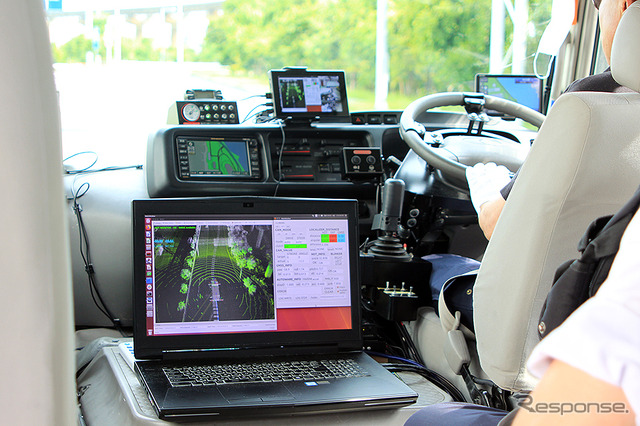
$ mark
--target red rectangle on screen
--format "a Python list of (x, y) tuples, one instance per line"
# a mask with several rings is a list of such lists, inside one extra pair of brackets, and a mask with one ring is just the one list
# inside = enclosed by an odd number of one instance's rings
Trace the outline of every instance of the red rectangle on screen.
[(300, 308), (278, 309), (277, 314), (277, 331), (296, 331), (332, 329), (351, 329), (351, 311), (350, 307), (324, 307), (322, 308)]

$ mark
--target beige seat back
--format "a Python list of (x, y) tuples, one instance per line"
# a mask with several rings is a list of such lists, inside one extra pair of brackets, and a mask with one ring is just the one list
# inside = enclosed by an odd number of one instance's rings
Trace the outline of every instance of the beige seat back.
[[(481, 265), (474, 292), (474, 318), (478, 355), (482, 369), (498, 386), (511, 390), (531, 389), (535, 382), (526, 374), (525, 363), (534, 345), (539, 341), (537, 331), (540, 310), (551, 285), (556, 268), (564, 261), (577, 257), (577, 243), (590, 222), (600, 216), (615, 213), (640, 185), (640, 93), (616, 94), (583, 92), (562, 95), (550, 110), (504, 208)], [(636, 2), (624, 15), (614, 39), (611, 67), (615, 80), (636, 91), (640, 90), (640, 2)]]
[(0, 106), (0, 138), (2, 149), (0, 156), (0, 176), (2, 184), (2, 205), (0, 212), (2, 239), (0, 246), (0, 285), (2, 296), (0, 315), (2, 349), (0, 357), (0, 376), (3, 382), (0, 403), (0, 425), (72, 425), (77, 423), (74, 374), (73, 311), (71, 293), (69, 250), (62, 179), (60, 124), (57, 97), (54, 84), (50, 47), (42, 0), (3, 1), (0, 17)]

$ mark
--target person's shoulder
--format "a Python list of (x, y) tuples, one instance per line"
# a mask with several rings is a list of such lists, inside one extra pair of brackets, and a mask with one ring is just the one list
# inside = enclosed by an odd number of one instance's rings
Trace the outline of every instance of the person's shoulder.
[(617, 83), (613, 77), (610, 70), (608, 69), (604, 71), (604, 72), (586, 77), (575, 81), (565, 90), (565, 93), (590, 91), (593, 92), (608, 92), (612, 93), (625, 92), (631, 92), (631, 90)]

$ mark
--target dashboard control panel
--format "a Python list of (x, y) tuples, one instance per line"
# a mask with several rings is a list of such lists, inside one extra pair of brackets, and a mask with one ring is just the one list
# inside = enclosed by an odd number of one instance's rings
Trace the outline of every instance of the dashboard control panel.
[(345, 176), (353, 178), (365, 178), (377, 176), (382, 176), (384, 172), (382, 161), (382, 154), (380, 148), (361, 147), (343, 147), (344, 172)]
[(373, 200), (382, 178), (382, 165), (381, 148), (373, 146), (376, 135), (381, 139), (384, 129), (364, 128), (348, 124), (331, 126), (283, 127), (272, 123), (254, 126), (222, 125), (217, 126), (177, 125), (161, 128), (148, 138), (146, 177), (148, 194), (152, 197), (250, 195), (343, 198), (353, 198)]
[(363, 132), (352, 132), (314, 131), (310, 132), (298, 131), (285, 133), (284, 141), (281, 132), (272, 132), (269, 137), (269, 144), (274, 178), (284, 181), (337, 182), (345, 181), (344, 150), (369, 145), (367, 134)]
[(178, 124), (238, 124), (239, 121), (236, 102), (231, 101), (209, 100), (188, 100), (186, 101), (180, 101), (176, 102)]

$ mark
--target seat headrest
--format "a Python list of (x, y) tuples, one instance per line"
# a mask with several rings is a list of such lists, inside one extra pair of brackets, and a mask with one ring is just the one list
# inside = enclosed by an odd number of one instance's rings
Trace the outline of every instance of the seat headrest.
[(640, 93), (640, 57), (640, 28), (640, 1), (636, 1), (624, 12), (615, 34), (612, 46), (611, 59), (611, 69), (613, 77), (618, 83)]

